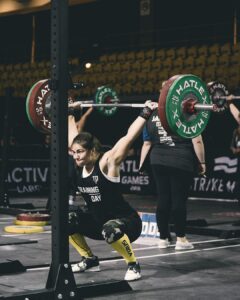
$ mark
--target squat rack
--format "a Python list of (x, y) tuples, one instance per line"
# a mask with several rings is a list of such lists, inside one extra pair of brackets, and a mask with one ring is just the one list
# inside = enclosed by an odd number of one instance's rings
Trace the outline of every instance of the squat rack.
[(51, 0), (51, 83), (52, 95), (51, 118), (52, 126), (51, 137), (51, 153), (50, 174), (51, 172), (50, 182), (51, 186), (50, 199), (52, 215), (52, 259), (45, 289), (37, 290), (26, 293), (17, 293), (0, 299), (23, 300), (29, 300), (78, 299), (83, 299), (83, 296), (88, 295), (96, 296), (132, 290), (127, 281), (110, 281), (99, 284), (89, 284), (89, 286), (77, 286), (75, 280), (69, 261), (68, 220), (68, 196), (67, 185), (68, 153), (67, 149), (68, 123), (67, 115), (68, 109), (67, 97), (68, 85), (68, 0)]

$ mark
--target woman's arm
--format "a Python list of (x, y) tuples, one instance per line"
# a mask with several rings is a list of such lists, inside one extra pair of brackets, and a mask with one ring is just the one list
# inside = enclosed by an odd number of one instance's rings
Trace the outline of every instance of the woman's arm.
[(232, 115), (238, 124), (240, 125), (240, 113), (238, 109), (234, 104), (230, 102), (229, 104), (229, 108)]
[(71, 147), (73, 140), (78, 134), (78, 130), (76, 124), (75, 119), (73, 115), (69, 115), (68, 118), (68, 147)]
[(145, 160), (148, 154), (150, 149), (151, 149), (151, 145), (152, 145), (151, 141), (144, 141), (143, 145), (142, 146), (140, 156), (139, 169), (140, 171), (143, 166)]
[(146, 101), (146, 106), (147, 107), (143, 108), (148, 110), (149, 116), (147, 117), (143, 117), (141, 112), (140, 116), (131, 124), (126, 135), (119, 140), (115, 145), (111, 151), (111, 155), (116, 164), (119, 165), (126, 157), (129, 150), (136, 139), (140, 134), (142, 131), (147, 119), (148, 119), (153, 111), (158, 106), (156, 102)]
[(83, 114), (78, 122), (76, 122), (77, 129), (79, 133), (84, 129), (86, 122), (88, 118), (92, 112), (93, 111), (93, 107), (89, 107), (85, 113)]
[(233, 95), (228, 95), (230, 96), (226, 96), (228, 97), (226, 98), (229, 109), (232, 115), (238, 124), (240, 125), (240, 113), (238, 109), (232, 101), (233, 101), (234, 97)]
[(206, 173), (206, 169), (205, 154), (205, 149), (202, 137), (201, 135), (198, 136), (192, 139), (192, 142), (195, 153), (199, 162), (200, 170), (199, 174), (204, 175)]

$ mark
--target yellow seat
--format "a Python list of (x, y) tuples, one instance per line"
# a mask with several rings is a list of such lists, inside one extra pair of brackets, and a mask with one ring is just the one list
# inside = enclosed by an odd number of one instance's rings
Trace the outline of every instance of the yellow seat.
[(50, 78), (50, 70), (46, 68), (42, 68), (44, 69), (40, 69), (39, 73), (41, 78)]
[(203, 74), (203, 80), (207, 83), (215, 80), (216, 76), (216, 71), (215, 67), (208, 67), (204, 69)]
[(154, 84), (153, 91), (153, 93), (157, 93), (156, 94), (160, 95), (160, 90), (162, 89), (162, 85), (165, 80), (163, 79), (164, 80), (160, 80)]
[(217, 66), (218, 64), (218, 57), (214, 54), (211, 55), (206, 58), (206, 62), (207, 66)]
[(137, 73), (135, 72), (129, 72), (127, 75), (127, 79), (130, 83), (134, 84), (137, 80)]
[(153, 81), (151, 82), (156, 83), (158, 79), (158, 72), (154, 71), (150, 71), (152, 72), (148, 72), (147, 75), (147, 81)]
[(208, 54), (208, 46), (207, 45), (203, 45), (197, 48), (199, 49), (197, 50), (198, 56), (207, 56)]
[(117, 81), (116, 74), (114, 73), (110, 73), (106, 74), (106, 81), (112, 85), (114, 85)]
[(195, 57), (193, 56), (189, 56), (183, 60), (183, 68), (193, 68), (195, 64)]
[(145, 60), (141, 63), (141, 70), (145, 72), (149, 72), (151, 69), (151, 65), (152, 61), (149, 59)]
[(236, 43), (238, 44), (232, 46), (232, 52), (234, 56), (235, 54), (240, 53), (240, 43)]
[(164, 81), (169, 79), (169, 70), (167, 69), (162, 68), (159, 72), (158, 75), (158, 80), (160, 81)]
[(126, 61), (126, 56), (125, 52), (121, 52), (119, 53), (118, 53), (116, 57), (117, 57), (117, 62), (122, 62)]
[(233, 90), (239, 87), (240, 85), (240, 70), (238, 66), (234, 66), (236, 67), (228, 68), (228, 78), (226, 84), (227, 82), (227, 86), (229, 90)]
[(84, 89), (85, 96), (90, 97), (95, 93), (95, 88), (94, 88), (90, 86), (86, 86)]
[(192, 47), (188, 47), (187, 50), (187, 57), (197, 57), (198, 53), (197, 48), (197, 46), (190, 46)]
[(120, 62), (115, 62), (117, 63), (113, 63), (112, 66), (112, 71), (115, 72), (120, 72), (121, 70), (121, 66)]
[(173, 59), (172, 67), (175, 68), (177, 68), (182, 69), (184, 65), (184, 62), (183, 57), (179, 56), (181, 57), (177, 57), (176, 59)]
[(209, 55), (213, 55), (218, 56), (220, 53), (220, 45), (217, 43), (215, 43), (213, 44), (208, 47), (208, 51)]
[(223, 54), (221, 55), (226, 54), (231, 54), (232, 52), (232, 47), (230, 43), (227, 43), (220, 45), (220, 54)]
[(238, 52), (234, 53), (234, 54), (230, 56), (230, 60), (229, 61), (230, 65), (239, 65), (240, 63), (240, 52)]
[(136, 57), (135, 52), (133, 51), (129, 51), (131, 52), (127, 52), (126, 55), (126, 60), (130, 62), (131, 62), (135, 61)]
[(38, 68), (42, 68), (41, 69), (46, 67), (46, 61), (42, 60), (43, 61), (39, 61), (38, 64)]
[(1, 72), (5, 71), (5, 65), (4, 64), (0, 64), (0, 70)]
[(162, 60), (159, 58), (155, 59), (154, 61), (152, 61), (151, 65), (151, 69), (154, 71), (159, 71), (162, 67)]
[(112, 70), (112, 64), (110, 63), (106, 63), (102, 64), (102, 71), (108, 73), (110, 73)]
[(226, 82), (228, 78), (228, 69), (230, 68), (223, 66), (216, 68), (216, 75), (215, 80), (218, 81), (222, 82)]
[(129, 82), (128, 82), (122, 85), (122, 93), (126, 95), (130, 95), (131, 94), (133, 89), (132, 88), (132, 84)]
[(97, 86), (98, 82), (98, 76), (96, 74), (93, 74), (89, 75), (85, 77), (85, 82), (83, 78), (82, 81), (86, 83), (87, 85), (89, 84), (95, 86)]
[(181, 73), (182, 74), (194, 74), (194, 69), (195, 67), (194, 66), (190, 67), (191, 66), (182, 68)]
[(195, 58), (195, 66), (198, 67), (205, 67), (206, 65), (206, 55), (204, 54), (202, 55), (201, 55)]
[(108, 57), (105, 53), (103, 56), (102, 54), (99, 58), (99, 62), (102, 63), (107, 63), (108, 59)]
[(132, 70), (138, 72), (141, 70), (141, 62), (138, 60), (136, 60), (136, 61), (132, 63)]
[(166, 58), (162, 61), (162, 65), (164, 69), (166, 69), (170, 70), (172, 68), (173, 60), (172, 58), (168, 57)]
[(138, 72), (137, 75), (137, 81), (142, 83), (142, 84), (146, 82), (147, 78), (147, 73), (145, 72)]
[(182, 68), (171, 68), (173, 69), (169, 70), (169, 78), (176, 75), (183, 74), (182, 72)]
[(136, 58), (137, 60), (142, 61), (145, 59), (145, 54), (143, 50), (136, 52)]
[(187, 51), (186, 47), (180, 47), (176, 49), (176, 57), (186, 58), (184, 57), (186, 57)]
[(137, 94), (142, 94), (143, 92), (143, 84), (139, 82), (135, 82), (137, 83), (134, 85), (133, 86), (133, 92)]
[(108, 62), (113, 63), (115, 63), (117, 59), (117, 54), (115, 53), (111, 53), (113, 54), (109, 54), (108, 57)]
[(154, 60), (155, 58), (155, 49), (148, 49), (150, 50), (146, 50), (145, 53), (145, 59)]
[(154, 91), (154, 83), (152, 81), (148, 81), (144, 84), (143, 88), (143, 92), (147, 94), (152, 94)]
[(122, 91), (122, 87), (121, 83), (117, 82), (114, 87), (114, 89), (118, 95), (121, 95)]
[(13, 64), (10, 64), (6, 65), (6, 70), (10, 72), (13, 70)]
[(166, 57), (168, 58), (172, 58), (172, 59), (176, 57), (176, 55), (175, 48), (170, 48), (166, 50)]
[(103, 64), (101, 63), (97, 63), (94, 67), (94, 71), (97, 73), (102, 73), (103, 69)]
[(225, 52), (227, 53), (221, 54), (220, 55), (218, 58), (218, 66), (228, 66), (230, 62), (230, 57), (229, 53)]
[(107, 83), (107, 78), (106, 74), (102, 73), (100, 75), (99, 73), (96, 77), (97, 85), (98, 86), (106, 85)]
[(192, 70), (193, 72), (193, 74), (201, 78), (203, 78), (203, 75), (204, 67), (196, 67)]
[(121, 71), (126, 72), (130, 72), (131, 68), (131, 63), (129, 61), (125, 61), (125, 62), (121, 64)]
[(161, 48), (163, 49), (158, 49), (155, 54), (156, 59), (158, 59), (158, 58), (162, 60), (166, 57), (166, 54), (165, 49)]
[(21, 70), (21, 65), (19, 62), (17, 65), (16, 63), (13, 67), (13, 69), (17, 71)]

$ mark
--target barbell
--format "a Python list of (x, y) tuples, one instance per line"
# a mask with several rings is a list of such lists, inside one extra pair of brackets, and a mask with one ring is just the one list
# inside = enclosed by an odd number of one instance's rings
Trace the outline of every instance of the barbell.
[[(192, 138), (201, 134), (206, 127), (210, 117), (210, 112), (223, 112), (226, 108), (226, 100), (229, 95), (228, 91), (222, 83), (212, 82), (206, 85), (199, 77), (190, 74), (184, 75), (176, 75), (167, 80), (162, 89), (158, 101), (158, 111), (161, 122), (164, 128), (169, 134), (173, 134), (185, 138)], [(38, 131), (49, 134), (51, 129), (51, 99), (50, 80), (46, 79), (39, 81), (33, 85), (28, 94), (26, 104), (27, 115), (30, 122)], [(111, 88), (107, 86), (102, 86), (97, 89), (94, 100), (78, 101), (74, 102), (74, 109), (78, 109), (86, 107), (94, 107), (105, 116), (113, 116), (118, 108), (141, 108), (145, 106), (144, 103), (121, 103), (115, 91)], [(72, 107), (71, 102), (68, 107)]]

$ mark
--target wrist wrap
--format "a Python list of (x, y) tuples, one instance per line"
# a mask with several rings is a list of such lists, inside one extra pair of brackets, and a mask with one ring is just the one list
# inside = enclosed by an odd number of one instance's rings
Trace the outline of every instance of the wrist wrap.
[(141, 117), (145, 119), (146, 120), (148, 120), (150, 117), (153, 111), (148, 107), (144, 107), (141, 111), (139, 115)]

